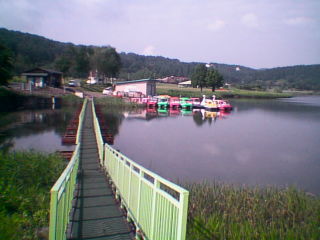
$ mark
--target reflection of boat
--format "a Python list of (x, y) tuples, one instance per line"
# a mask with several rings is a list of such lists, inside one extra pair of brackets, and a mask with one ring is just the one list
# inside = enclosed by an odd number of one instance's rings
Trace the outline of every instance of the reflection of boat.
[(180, 99), (177, 97), (171, 97), (169, 102), (170, 108), (179, 108), (180, 106)]
[(164, 108), (158, 108), (158, 116), (165, 117), (163, 116), (168, 116), (168, 109)]
[(169, 111), (170, 116), (176, 116), (180, 115), (180, 109), (176, 107), (174, 108), (170, 108)]
[(184, 108), (192, 109), (192, 103), (189, 98), (185, 97), (181, 97), (183, 98), (180, 98), (180, 105), (183, 109)]
[(192, 107), (195, 108), (200, 108), (201, 107), (201, 103), (200, 98), (193, 97), (195, 98), (190, 98), (190, 100), (192, 103)]
[(205, 111), (204, 113), (204, 117), (207, 118), (214, 118), (214, 119), (218, 117), (219, 116), (219, 112), (213, 111)]
[(219, 114), (219, 118), (222, 119), (231, 114), (231, 112), (229, 111), (220, 111)]
[(148, 113), (157, 113), (157, 109), (155, 108), (147, 108), (146, 111)]
[(153, 98), (151, 98), (147, 100), (147, 106), (148, 108), (152, 107), (156, 107), (157, 103), (157, 99)]
[(159, 108), (167, 108), (169, 104), (168, 99), (167, 97), (162, 97), (158, 98), (158, 103), (157, 101), (158, 107)]
[(193, 113), (191, 109), (181, 109), (181, 114), (184, 116), (191, 116), (192, 114)]
[(225, 100), (216, 100), (216, 101), (218, 105), (218, 109), (224, 111), (231, 111), (232, 109), (232, 107), (230, 103)]

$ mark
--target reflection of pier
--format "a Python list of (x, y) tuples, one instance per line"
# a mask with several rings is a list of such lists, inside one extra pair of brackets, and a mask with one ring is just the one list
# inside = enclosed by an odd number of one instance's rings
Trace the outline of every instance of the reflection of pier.
[(73, 118), (72, 119), (67, 127), (66, 131), (63, 137), (62, 138), (62, 144), (69, 144), (73, 145), (76, 144), (76, 138), (79, 122), (79, 115), (81, 111), (81, 106), (79, 106), (74, 114)]
[(100, 129), (103, 140), (105, 142), (111, 145), (115, 144), (114, 143), (114, 136), (111, 131), (111, 130), (106, 123), (105, 118), (102, 112), (101, 107), (102, 106), (97, 105), (95, 109), (96, 113), (96, 115), (98, 119), (100, 125)]

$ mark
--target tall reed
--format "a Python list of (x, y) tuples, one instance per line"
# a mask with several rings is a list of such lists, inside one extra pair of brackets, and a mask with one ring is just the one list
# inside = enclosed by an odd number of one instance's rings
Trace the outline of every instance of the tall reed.
[(186, 184), (185, 186), (190, 192), (189, 210), (188, 217), (187, 239), (196, 239), (200, 240), (209, 239), (263, 239), (267, 240), (278, 239), (303, 239), (316, 240), (320, 239), (320, 198), (309, 195), (292, 187), (284, 189), (280, 189), (273, 187), (250, 187), (246, 186), (238, 187), (227, 184), (214, 182), (212, 183), (200, 183)]

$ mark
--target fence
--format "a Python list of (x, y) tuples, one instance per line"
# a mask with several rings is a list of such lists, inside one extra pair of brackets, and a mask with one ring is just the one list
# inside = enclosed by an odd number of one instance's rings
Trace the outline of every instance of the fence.
[(51, 190), (50, 213), (49, 238), (51, 240), (61, 240), (66, 239), (66, 232), (67, 226), (69, 222), (69, 214), (72, 207), (72, 202), (76, 181), (78, 168), (79, 166), (81, 138), (81, 133), (84, 116), (87, 102), (87, 100), (85, 100), (79, 117), (79, 121), (77, 137), (76, 141), (77, 145), (72, 157), (68, 165), (54, 185)]
[(101, 165), (105, 168), (106, 172), (110, 177), (116, 188), (117, 194), (121, 199), (121, 203), (126, 209), (129, 217), (143, 234), (146, 239), (159, 240), (167, 239), (178, 240), (184, 240), (186, 236), (187, 213), (189, 192), (139, 165), (111, 147), (106, 143), (103, 150), (103, 141), (100, 130), (100, 126), (96, 115), (93, 101), (92, 100), (93, 108), (94, 125), (98, 145)]
[(100, 125), (97, 117), (96, 114), (94, 102), (93, 98), (92, 101), (92, 109), (93, 117), (94, 129), (96, 137), (96, 141), (97, 141), (99, 156), (101, 166), (102, 164), (104, 153), (104, 142), (101, 134)]
[(120, 197), (122, 203), (127, 210), (129, 218), (133, 220), (140, 231), (142, 231), (146, 239), (159, 240), (167, 239), (178, 240), (184, 240), (186, 236), (186, 228), (188, 201), (188, 191), (170, 182), (136, 163), (106, 144), (105, 147), (105, 157), (103, 165), (116, 188), (117, 193)]

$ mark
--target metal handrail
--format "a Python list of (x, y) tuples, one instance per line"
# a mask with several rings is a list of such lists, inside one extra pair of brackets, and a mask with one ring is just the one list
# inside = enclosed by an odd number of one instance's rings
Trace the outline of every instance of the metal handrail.
[(161, 239), (184, 240), (186, 236), (187, 213), (189, 192), (177, 185), (167, 180), (136, 163), (107, 144), (105, 144), (105, 158), (103, 164), (114, 185), (123, 205), (127, 209), (129, 218), (134, 221), (137, 227), (143, 234), (146, 239)]
[(93, 117), (94, 129), (97, 143), (98, 147), (99, 156), (100, 164), (102, 165), (103, 158), (104, 154), (104, 142), (101, 133), (100, 125), (97, 117), (95, 109), (94, 101), (92, 98), (92, 109)]
[[(104, 158), (100, 159), (101, 165), (109, 176), (116, 189), (116, 196), (121, 199), (122, 206), (126, 208), (129, 218), (135, 223), (137, 230), (143, 233), (145, 239), (153, 240), (157, 239), (184, 240), (186, 237), (186, 231), (187, 215), (189, 192), (177, 185), (167, 180), (136, 163), (106, 143), (100, 157), (104, 155)], [(99, 149), (103, 144), (103, 140), (101, 135), (99, 122), (95, 113), (94, 103), (92, 100), (95, 131)]]
[(79, 166), (81, 138), (81, 133), (87, 101), (85, 100), (79, 117), (79, 121), (76, 144), (77, 143), (75, 150), (69, 163), (61, 175), (51, 189), (50, 212), (49, 235), (49, 240), (61, 240), (66, 239), (66, 234), (67, 226), (69, 222), (69, 214), (71, 210), (72, 206), (72, 201), (76, 183), (77, 178), (77, 174)]
[(85, 114), (86, 107), (87, 105), (87, 101), (89, 100), (85, 99), (83, 105), (82, 109), (79, 115), (79, 123), (77, 131), (76, 142), (77, 145), (80, 141), (82, 136), (82, 130), (83, 122)]

